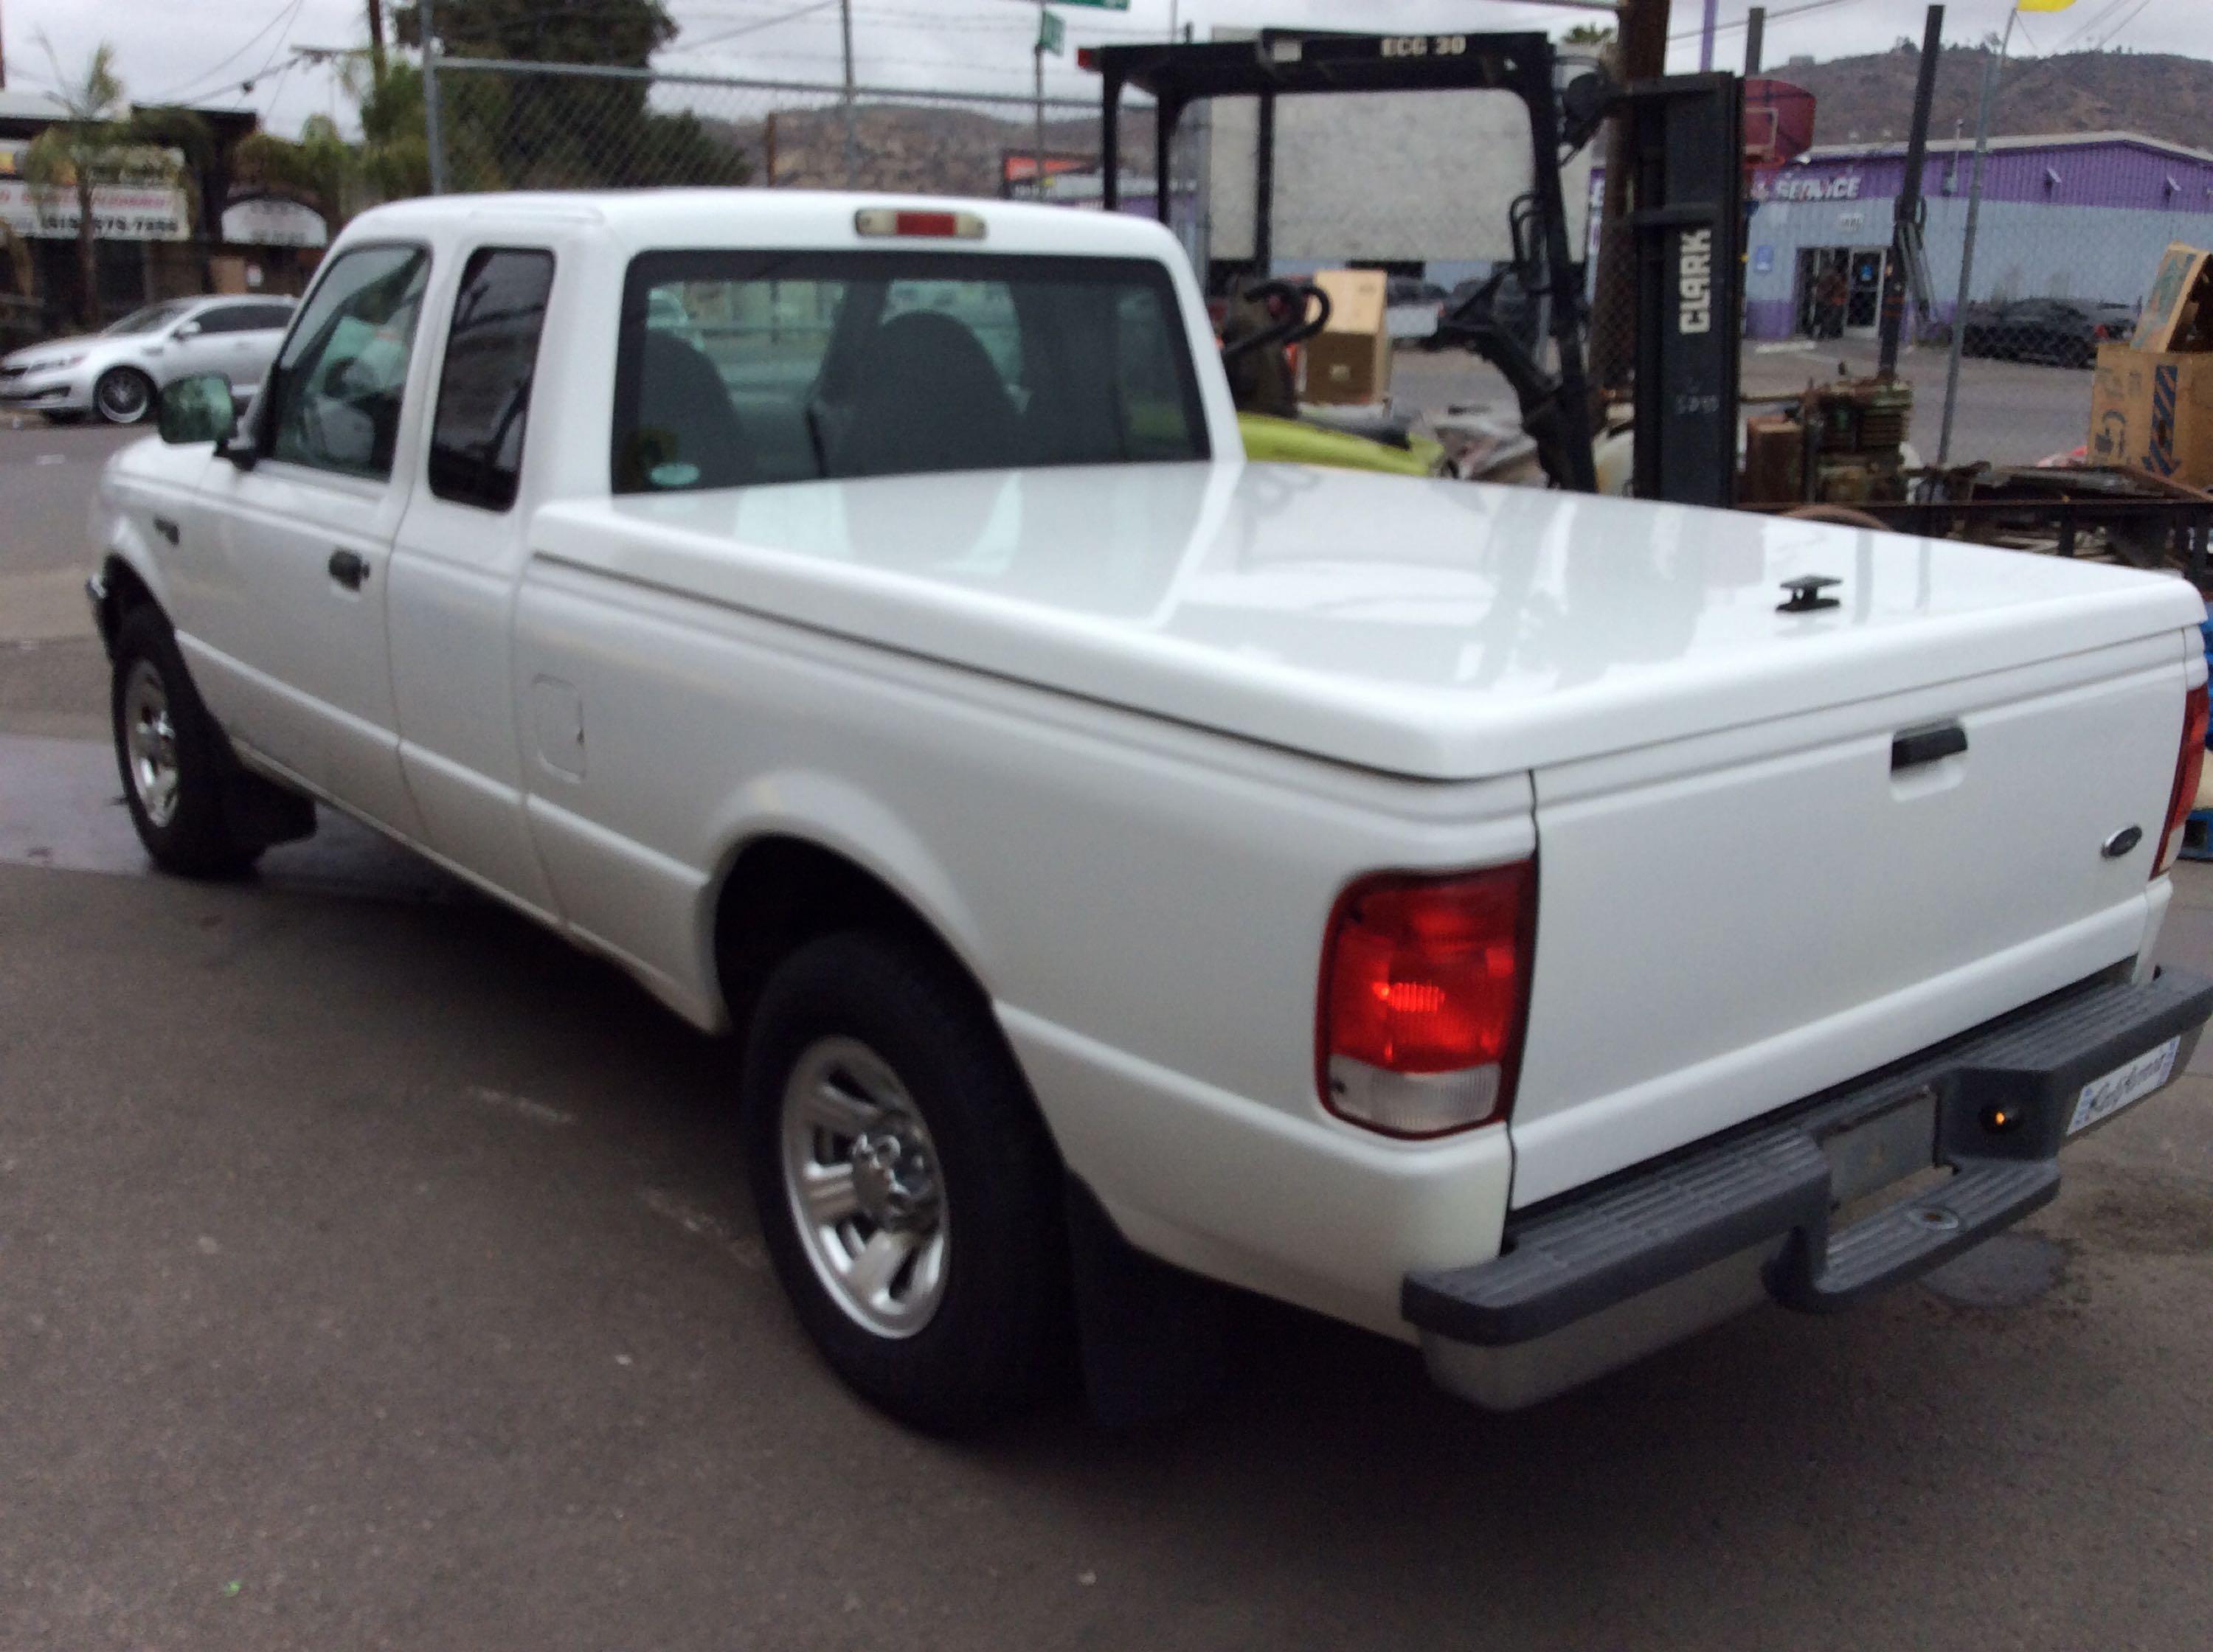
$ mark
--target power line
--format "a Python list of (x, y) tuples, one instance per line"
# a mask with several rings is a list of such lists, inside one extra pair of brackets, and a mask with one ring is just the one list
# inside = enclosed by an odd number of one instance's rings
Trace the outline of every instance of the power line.
[(185, 82), (176, 89), (149, 101), (159, 104), (174, 102), (186, 95), (198, 95), (185, 89), (207, 83), (210, 76), (242, 57), (272, 29), (296, 15), (305, 0), (290, 0), (289, 3), (280, 4), (276, 12), (237, 48), (215, 64)]
[(2150, 0), (2138, 0), (2138, 3), (2098, 41), (2096, 50), (2103, 51), (2149, 5)]
[[(1806, 3), (1769, 10), (1766, 22), (1771, 27), (1780, 21), (1845, 3), (1851, 3), (1853, 0), (1806, 0)], [(1734, 21), (1716, 24), (1716, 34), (1738, 31), (1748, 26), (1748, 18), (1741, 18)], [(1700, 39), (1704, 33), (1703, 27), (1668, 35), (1669, 43)]]
[(791, 21), (811, 14), (823, 11), (838, 3), (839, 0), (814, 0), (809, 3), (771, 16), (747, 22), (718, 34), (687, 43), (682, 42), (665, 49), (671, 52), (697, 50), (716, 43)]

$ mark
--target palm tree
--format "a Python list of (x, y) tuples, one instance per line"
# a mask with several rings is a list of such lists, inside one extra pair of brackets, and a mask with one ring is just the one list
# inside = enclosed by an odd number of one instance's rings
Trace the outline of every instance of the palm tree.
[(62, 74), (57, 61), (55, 96), (67, 112), (67, 119), (50, 125), (33, 141), (24, 158), (23, 169), (42, 210), (52, 194), (64, 186), (73, 188), (76, 199), (81, 319), (90, 327), (99, 324), (94, 191), (102, 172), (112, 163), (118, 146), (117, 132), (129, 112), (122, 84), (113, 70), (112, 46), (104, 42), (96, 47), (81, 80), (72, 81)]
[(100, 316), (94, 192), (101, 185), (119, 182), (158, 182), (189, 190), (190, 178), (131, 108), (114, 67), (113, 46), (104, 42), (95, 48), (81, 76), (71, 80), (55, 60), (56, 98), (66, 112), (65, 118), (49, 125), (27, 146), (22, 168), (42, 214), (59, 191), (71, 190), (76, 203), (81, 317), (88, 326), (97, 326)]
[(296, 140), (259, 131), (241, 138), (233, 153), (241, 191), (290, 197), (311, 206), (322, 215), (333, 233), (353, 214), (381, 201), (427, 193), (429, 168), (424, 128), (420, 70), (409, 64), (393, 64), (381, 76), (352, 64), (342, 81), (358, 105), (363, 134), (358, 142), (349, 142), (327, 116), (309, 117)]

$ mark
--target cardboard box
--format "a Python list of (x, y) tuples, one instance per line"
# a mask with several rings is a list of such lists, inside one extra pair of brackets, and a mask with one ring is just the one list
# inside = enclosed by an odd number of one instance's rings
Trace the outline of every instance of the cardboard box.
[(2139, 352), (2213, 352), (2213, 253), (2176, 241), (2167, 247), (2130, 344)]
[(1386, 318), (1387, 276), (1379, 271), (1339, 270), (1319, 271), (1312, 279), (1329, 297), (1332, 308), (1326, 328), (1304, 344), (1303, 399), (1315, 403), (1356, 404), (1380, 401), (1388, 394), (1391, 364), (1391, 345)]
[(2100, 346), (2092, 395), (2088, 451), (2093, 462), (2137, 466), (2156, 475), (2198, 487), (2213, 486), (2213, 351), (2147, 351), (2129, 344), (2108, 344)]

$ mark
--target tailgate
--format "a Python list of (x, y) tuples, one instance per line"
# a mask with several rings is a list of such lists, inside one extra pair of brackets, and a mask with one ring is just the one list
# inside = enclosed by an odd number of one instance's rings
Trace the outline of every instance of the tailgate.
[[(1548, 1198), (1855, 1077), (2137, 954), (2158, 910), (2147, 888), (2173, 780), (2187, 680), (2178, 643), (2170, 637), (1537, 773), (1539, 894), (1537, 957), (1525, 1058), (1513, 1119), (1515, 1206)], [(2118, 856), (2105, 846), (2131, 826), (2142, 841)]]

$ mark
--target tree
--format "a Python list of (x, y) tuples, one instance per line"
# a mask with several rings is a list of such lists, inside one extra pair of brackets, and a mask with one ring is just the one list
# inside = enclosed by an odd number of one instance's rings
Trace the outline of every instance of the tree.
[(115, 70), (115, 48), (103, 41), (96, 46), (81, 76), (70, 81), (48, 46), (46, 57), (53, 61), (54, 98), (68, 113), (32, 140), (22, 158), (22, 169), (40, 216), (50, 210), (54, 197), (67, 189), (77, 198), (77, 315), (91, 328), (100, 324), (100, 229), (93, 219), (93, 191), (103, 184), (119, 184), (131, 174), (137, 140), (131, 131), (131, 107)]
[(1568, 29), (1563, 38), (1564, 45), (1605, 48), (1615, 40), (1615, 31), (1610, 27), (1591, 23), (1580, 23)]
[(390, 64), (381, 75), (354, 60), (341, 73), (341, 82), (357, 104), (362, 137), (350, 143), (333, 122), (323, 115), (309, 116), (296, 140), (259, 131), (240, 140), (234, 156), (239, 196), (280, 196), (299, 201), (320, 213), (334, 233), (355, 213), (380, 202), (428, 192), (429, 172), (420, 71), (409, 64)]
[[(467, 71), (442, 76), (448, 174), (457, 188), (479, 189), (745, 182), (751, 168), (741, 150), (715, 137), (692, 113), (661, 113), (649, 107), (649, 82), (639, 76), (562, 76)], [(440, 0), (436, 11), (441, 49), (446, 55), (643, 70), (654, 52), (674, 40), (678, 27), (659, 0), (574, 0), (552, 6), (539, 0)], [(420, 9), (410, 3), (394, 9), (395, 33), (403, 45), (421, 46)]]

